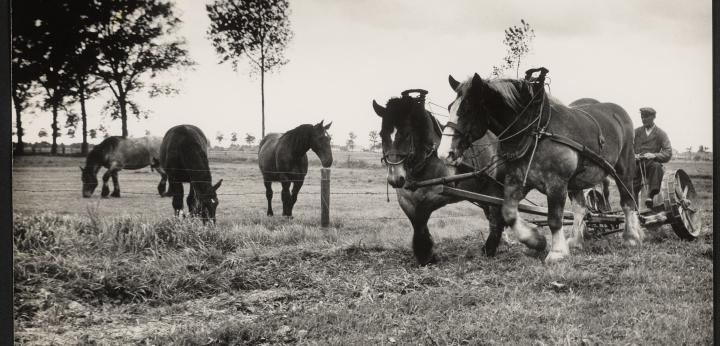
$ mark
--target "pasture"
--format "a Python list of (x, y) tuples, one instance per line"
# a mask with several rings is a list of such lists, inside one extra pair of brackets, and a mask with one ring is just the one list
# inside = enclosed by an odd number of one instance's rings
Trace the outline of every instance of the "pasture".
[[(320, 168), (315, 154), (309, 154), (311, 166), (291, 219), (265, 216), (266, 199), (254, 153), (213, 152), (210, 157), (213, 179), (225, 179), (218, 193), (217, 226), (204, 226), (196, 220), (173, 218), (170, 198), (160, 198), (155, 189), (160, 176), (148, 169), (120, 172), (122, 199), (99, 199), (99, 188), (91, 199), (81, 199), (79, 158), (35, 156), (15, 158), (13, 170), (15, 330), (17, 344), (165, 344), (198, 345), (299, 343), (304, 344), (500, 345), (563, 344), (711, 344), (712, 338), (712, 162), (672, 161), (665, 169), (684, 168), (690, 175), (701, 199), (695, 205), (704, 211), (702, 233), (695, 242), (680, 241), (668, 226), (647, 235), (643, 247), (635, 249), (622, 248), (619, 233), (596, 239), (588, 237), (585, 249), (560, 264), (543, 265), (544, 253), (526, 250), (511, 233), (494, 258), (485, 257), (480, 250), (488, 229), (481, 210), (467, 201), (439, 209), (428, 223), (442, 261), (427, 267), (417, 267), (410, 245), (412, 229), (399, 207), (392, 188), (386, 201), (385, 170), (379, 164), (379, 154), (334, 152), (331, 189), (331, 225), (320, 229)], [(280, 185), (275, 183), (274, 207), (280, 209)], [(541, 205), (543, 198), (533, 193), (530, 199)], [(619, 200), (614, 190), (613, 204)]]

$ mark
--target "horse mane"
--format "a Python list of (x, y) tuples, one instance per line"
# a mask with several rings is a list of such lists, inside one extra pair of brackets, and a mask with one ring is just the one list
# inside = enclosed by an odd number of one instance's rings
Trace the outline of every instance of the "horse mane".
[(122, 137), (116, 136), (110, 136), (97, 145), (96, 145), (91, 149), (86, 158), (86, 167), (104, 163), (103, 162), (105, 153), (114, 151), (117, 147), (122, 139)]
[[(522, 111), (527, 105), (527, 101), (523, 100), (522, 88), (525, 88), (529, 94), (530, 99), (534, 96), (534, 92), (533, 88), (529, 87), (524, 81), (515, 79), (498, 79), (488, 82), (487, 84), (491, 90), (497, 93), (508, 107), (512, 109), (516, 114)], [(550, 103), (558, 105), (565, 105), (560, 101), (551, 95), (547, 95)]]
[(290, 144), (290, 148), (307, 148), (310, 144), (310, 140), (314, 125), (310, 124), (302, 124), (293, 129), (286, 132), (280, 136), (280, 139), (283, 139)]
[(411, 126), (414, 133), (418, 134), (422, 138), (430, 138), (428, 129), (425, 123), (425, 118), (428, 114), (422, 103), (418, 103), (414, 98), (404, 97), (399, 98), (395, 97), (388, 100), (386, 107), (387, 111), (382, 122), (381, 135), (390, 134), (393, 132), (393, 128), (403, 126), (406, 121)]

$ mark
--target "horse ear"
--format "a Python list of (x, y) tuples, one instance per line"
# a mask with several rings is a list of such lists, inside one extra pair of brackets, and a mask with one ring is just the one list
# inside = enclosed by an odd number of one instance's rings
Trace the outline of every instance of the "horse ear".
[(223, 179), (221, 179), (212, 187), (213, 191), (217, 191), (220, 186), (221, 186)]
[(386, 109), (381, 106), (374, 100), (373, 101), (373, 108), (376, 114), (380, 117), (383, 118), (386, 112)]
[(460, 83), (456, 80), (455, 80), (450, 74), (448, 80), (450, 85), (453, 90), (457, 90), (458, 87)]
[(324, 127), (325, 130), (328, 130), (332, 124), (332, 121), (330, 122), (326, 125)]
[(472, 79), (471, 86), (472, 91), (481, 92), (483, 89), (484, 82), (482, 79), (477, 73), (475, 73)]

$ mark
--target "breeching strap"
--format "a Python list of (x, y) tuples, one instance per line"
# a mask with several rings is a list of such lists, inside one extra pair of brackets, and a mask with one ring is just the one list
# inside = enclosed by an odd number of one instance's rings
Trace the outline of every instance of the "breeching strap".
[(637, 202), (633, 194), (620, 178), (612, 165), (599, 155), (584, 145), (566, 137), (554, 134), (549, 132), (542, 131), (538, 134), (557, 143), (562, 144), (580, 152), (582, 156), (586, 157), (599, 166), (615, 178), (622, 188), (624, 190), (629, 194), (636, 206), (637, 211)]

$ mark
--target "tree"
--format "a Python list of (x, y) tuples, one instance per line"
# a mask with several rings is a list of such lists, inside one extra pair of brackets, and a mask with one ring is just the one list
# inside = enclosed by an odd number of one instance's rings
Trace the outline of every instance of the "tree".
[(249, 133), (247, 133), (245, 139), (246, 143), (251, 146), (252, 146), (254, 142), (256, 139), (257, 138)]
[(698, 153), (702, 153), (706, 152), (708, 148), (702, 145), (700, 145), (698, 149)]
[(283, 65), (288, 61), (284, 56), (284, 51), (292, 36), (288, 17), (290, 12), (288, 0), (216, 0), (206, 7), (211, 22), (208, 34), (213, 46), (220, 57), (220, 63), (230, 61), (234, 70), (237, 71), (238, 65), (243, 59), (248, 59), (253, 67), (251, 73), (260, 73), (261, 89), (261, 110), (262, 128), (261, 137), (265, 137), (265, 109), (264, 78), (265, 72), (269, 72)]
[(122, 137), (128, 136), (127, 123), (128, 111), (139, 118), (148, 116), (133, 99), (134, 95), (143, 90), (147, 90), (150, 97), (161, 95), (169, 95), (179, 92), (172, 85), (152, 82), (160, 73), (172, 70), (189, 68), (195, 63), (189, 58), (184, 39), (175, 35), (181, 22), (174, 12), (173, 3), (165, 0), (118, 0), (114, 1), (96, 1), (98, 18), (93, 29), (99, 34), (96, 41), (98, 65), (95, 73), (110, 89), (114, 97), (103, 109), (114, 119), (122, 119)]
[(355, 146), (355, 139), (358, 137), (353, 133), (355, 132), (351, 132), (350, 131), (348, 140), (346, 142), (347, 149), (350, 151), (354, 150)]
[(57, 137), (59, 137), (58, 114), (70, 92), (71, 87), (70, 78), (71, 63), (75, 57), (78, 45), (75, 34), (80, 30), (82, 25), (74, 13), (76, 6), (81, 2), (71, 1), (54, 1), (28, 0), (20, 2), (25, 6), (30, 6), (32, 16), (23, 16), (23, 20), (30, 20), (35, 26), (28, 38), (32, 47), (33, 54), (29, 57), (33, 62), (33, 67), (38, 74), (37, 81), (45, 92), (42, 105), (42, 110), (50, 110), (52, 114), (52, 141), (51, 154), (57, 154)]
[(97, 130), (95, 129), (90, 129), (89, 131), (88, 129), (88, 135), (91, 137), (89, 138), (95, 139), (97, 136)]
[(216, 138), (218, 142), (218, 144), (221, 144), (224, 138), (224, 134), (222, 132), (218, 131), (216, 134)]
[(374, 130), (369, 132), (369, 140), (371, 144), (370, 150), (372, 151), (375, 150), (376, 147), (379, 139), (379, 135), (377, 131)]
[(231, 135), (231, 139), (232, 145), (230, 146), (235, 146), (238, 139), (237, 134), (237, 132), (233, 132), (229, 135)]
[(519, 78), (519, 72), (521, 64), (521, 60), (529, 53), (531, 49), (530, 45), (535, 36), (534, 30), (529, 23), (521, 19), (521, 26), (511, 26), (505, 30), (505, 37), (503, 43), (507, 48), (507, 54), (503, 59), (503, 63), (499, 66), (493, 66), (492, 77), (501, 77), (505, 70), (514, 69), (516, 70), (516, 78)]
[(42, 128), (38, 133), (38, 137), (43, 138), (48, 136), (48, 133), (46, 129)]
[(31, 100), (38, 92), (36, 82), (39, 78), (41, 70), (39, 59), (43, 53), (37, 42), (41, 34), (39, 25), (37, 25), (38, 13), (35, 9), (36, 2), (31, 1), (13, 1), (12, 6), (12, 56), (11, 60), (12, 70), (11, 74), (12, 102), (16, 117), (16, 128), (17, 144), (13, 155), (24, 155), (24, 150), (22, 116), (25, 110), (33, 106)]

